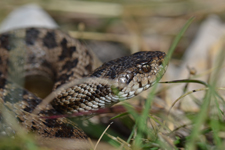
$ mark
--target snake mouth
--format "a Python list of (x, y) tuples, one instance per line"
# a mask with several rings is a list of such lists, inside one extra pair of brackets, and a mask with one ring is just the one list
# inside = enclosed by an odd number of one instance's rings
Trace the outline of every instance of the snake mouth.
[(128, 99), (133, 97), (137, 95), (143, 91), (148, 89), (156, 83), (157, 78), (161, 78), (164, 74), (167, 68), (167, 66), (163, 67), (163, 65), (161, 64), (155, 68), (158, 68), (152, 72), (154, 73), (144, 74), (146, 75), (141, 74), (137, 74), (135, 77), (134, 75), (130, 81), (131, 82), (126, 82), (126, 84), (121, 84), (120, 86), (117, 79), (116, 83), (117, 81), (117, 86), (119, 90), (120, 91), (116, 94), (118, 95), (114, 94), (112, 99), (114, 98), (118, 100), (118, 96), (119, 97), (122, 99)]

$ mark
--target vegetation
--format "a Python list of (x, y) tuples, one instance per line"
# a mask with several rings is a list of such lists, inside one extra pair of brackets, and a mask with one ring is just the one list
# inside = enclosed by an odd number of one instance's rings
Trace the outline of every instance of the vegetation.
[[(119, 149), (150, 149), (154, 150), (163, 149), (186, 149), (190, 150), (197, 149), (203, 150), (214, 149), (223, 149), (225, 144), (224, 111), (225, 104), (223, 92), (225, 88), (219, 86), (221, 76), (220, 72), (224, 70), (224, 59), (225, 57), (224, 42), (217, 47), (218, 55), (215, 62), (206, 72), (206, 74), (190, 74), (190, 79), (178, 80), (159, 83), (164, 84), (163, 88), (158, 89), (157, 84), (151, 88), (144, 100), (142, 96), (135, 99), (142, 104), (141, 107), (136, 107), (127, 102), (122, 103), (124, 110), (119, 110), (119, 114), (111, 119), (125, 120), (125, 126), (130, 129), (130, 133), (128, 137), (122, 135), (111, 130), (111, 124), (107, 128), (88, 122), (89, 127), (83, 126), (82, 129), (95, 129), (90, 131), (86, 131), (98, 138), (104, 133), (102, 140)], [(141, 50), (150, 50), (154, 49), (168, 52), (165, 64), (169, 62), (179, 65), (182, 61), (182, 57), (190, 43), (194, 41), (195, 34), (199, 29), (199, 24), (210, 14), (217, 14), (223, 19), (224, 6), (223, 2), (219, 3), (201, 0), (197, 1), (186, 0), (182, 1), (175, 1), (171, 0), (167, 1), (121, 1), (117, 0), (109, 2), (105, 1), (78, 1), (66, 0), (62, 1), (58, 0), (38, 1), (20, 0), (22, 1), (11, 0), (10, 1), (0, 0), (0, 21), (4, 19), (9, 12), (20, 6), (31, 2), (35, 2), (44, 8), (57, 22), (63, 30), (67, 30), (73, 37), (85, 40), (91, 40), (109, 42), (120, 45), (125, 45), (125, 49), (132, 53)], [(28, 135), (22, 130), (18, 135), (13, 138), (1, 138), (0, 143), (0, 149), (11, 149), (18, 150), (27, 149), (31, 150), (48, 149), (44, 147), (40, 147), (33, 135)], [(170, 105), (165, 100), (167, 96), (165, 91), (178, 84), (184, 84), (183, 93), (178, 99), (173, 99)], [(177, 106), (188, 94), (198, 109), (195, 111), (186, 111)], [(157, 99), (158, 95), (169, 107), (160, 107), (155, 111), (155, 107), (154, 103)], [(204, 88), (188, 90), (189, 83), (203, 84)], [(2, 131), (3, 121), (7, 111), (2, 105), (1, 110), (2, 113), (1, 126)], [(202, 99), (197, 99), (193, 94), (201, 91), (205, 91)], [(13, 122), (17, 132), (20, 130), (19, 126), (11, 116), (7, 122)], [(198, 76), (208, 76), (208, 81), (198, 80)], [(103, 149), (101, 144), (97, 145), (93, 144), (93, 149)], [(76, 118), (72, 117), (71, 120), (76, 121), (81, 127), (83, 123), (79, 123)], [(103, 47), (108, 51), (107, 47)], [(115, 107), (115, 110), (120, 107)]]

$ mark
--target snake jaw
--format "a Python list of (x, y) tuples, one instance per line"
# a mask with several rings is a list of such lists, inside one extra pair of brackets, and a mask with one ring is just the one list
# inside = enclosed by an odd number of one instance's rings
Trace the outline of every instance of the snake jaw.
[[(125, 100), (133, 97), (139, 94), (143, 91), (148, 89), (156, 83), (156, 79), (159, 77), (160, 78), (162, 77), (166, 70), (166, 66), (164, 69), (163, 67), (161, 64), (159, 67), (159, 70), (155, 71), (156, 75), (151, 75), (153, 76), (146, 78), (148, 77), (143, 77), (141, 81), (135, 83), (132, 81), (126, 86), (124, 86), (121, 90), (121, 86), (120, 88), (120, 92), (118, 94), (121, 99)], [(160, 73), (158, 72), (162, 72), (162, 75), (156, 73)], [(162, 70), (163, 68), (163, 71), (160, 71)]]

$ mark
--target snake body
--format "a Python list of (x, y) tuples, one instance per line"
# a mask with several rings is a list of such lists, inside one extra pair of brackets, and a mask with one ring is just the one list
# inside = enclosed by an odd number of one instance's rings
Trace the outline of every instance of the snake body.
[[(165, 52), (156, 51), (140, 52), (104, 63), (103, 65), (96, 69), (94, 57), (84, 44), (61, 31), (55, 29), (33, 28), (24, 28), (2, 33), (0, 37), (0, 100), (9, 110), (13, 112), (21, 124), (29, 131), (33, 131), (44, 137), (74, 138), (78, 139), (86, 138), (85, 133), (74, 125), (74, 124), (65, 118), (49, 119), (43, 118), (43, 116), (49, 116), (59, 114), (82, 112), (107, 107), (119, 102), (119, 98), (128, 99), (151, 87), (155, 82), (157, 77), (162, 76), (165, 70), (162, 64), (165, 56)], [(87, 81), (83, 83), (75, 85), (62, 91), (41, 111), (36, 115), (31, 114), (37, 105), (41, 103), (42, 99), (22, 87), (24, 79), (33, 76), (43, 77), (55, 82), (53, 90), (57, 89), (63, 84), (71, 82), (75, 79), (80, 79), (84, 77), (90, 77), (94, 80)], [(113, 86), (119, 90), (116, 95), (113, 91), (112, 85), (108, 83), (98, 83), (97, 79), (109, 79), (113, 81)], [(158, 73), (162, 70), (162, 74)]]

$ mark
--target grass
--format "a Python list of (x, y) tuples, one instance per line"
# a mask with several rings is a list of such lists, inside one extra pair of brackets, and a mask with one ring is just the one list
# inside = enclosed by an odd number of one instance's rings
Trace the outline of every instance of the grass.
[[(149, 127), (148, 127), (146, 122), (149, 118), (149, 112), (151, 108), (152, 102), (154, 98), (157, 85), (157, 84), (153, 86), (151, 92), (150, 92), (146, 101), (145, 106), (143, 109), (143, 111), (140, 115), (131, 107), (126, 102), (124, 105), (128, 111), (130, 115), (134, 118), (136, 123), (130, 136), (127, 141), (127, 146), (130, 141), (132, 137), (133, 139), (132, 149), (147, 149), (152, 148), (152, 144), (159, 145), (153, 148), (161, 148), (166, 149), (164, 148), (169, 148), (169, 146), (165, 141), (161, 140), (159, 132), (157, 131), (154, 133), (151, 131), (152, 129), (149, 130)], [(177, 45), (184, 33), (187, 29), (193, 20), (195, 18), (190, 18), (175, 38), (173, 43), (172, 43), (171, 47), (168, 52), (167, 56), (164, 63), (164, 66), (168, 65), (168, 63)], [(144, 140), (145, 141), (148, 141), (148, 139), (145, 139), (146, 136), (156, 140), (155, 143), (150, 144), (152, 143), (145, 144)], [(158, 76), (156, 83), (158, 83), (160, 79)], [(156, 119), (153, 121), (161, 122)], [(136, 134), (134, 135), (135, 130), (136, 130)], [(173, 148), (175, 147), (171, 147), (171, 149)]]
[[(142, 149), (142, 146), (140, 145), (143, 145), (141, 141), (141, 140), (143, 137), (143, 133), (145, 133), (145, 131), (148, 131), (148, 128), (146, 123), (145, 122), (147, 119), (149, 115), (149, 109), (150, 111), (152, 101), (155, 95), (155, 91), (157, 86), (156, 86), (157, 84), (151, 88), (153, 89), (152, 90), (150, 94), (149, 92), (149, 95), (145, 105), (145, 107), (139, 119), (141, 120), (137, 120), (137, 127), (139, 128), (138, 131), (136, 138), (135, 136), (134, 148), (137, 149)], [(168, 52), (167, 56), (164, 63), (164, 68), (167, 64), (168, 65), (170, 59), (176, 47), (176, 46), (180, 40), (186, 30), (193, 20), (193, 18), (192, 18), (188, 20), (188, 21), (176, 37), (171, 47)], [(160, 78), (157, 78), (156, 83), (157, 83), (159, 82)], [(161, 144), (162, 146), (162, 143)]]
[[(172, 1), (167, 3), (145, 2), (138, 3), (136, 2), (117, 1), (107, 4), (103, 1), (97, 3), (88, 1), (80, 2), (81, 9), (75, 9), (69, 6), (75, 5), (76, 1), (67, 1), (64, 7), (52, 1), (48, 1), (48, 3), (35, 1), (40, 4), (64, 27), (70, 27), (71, 33), (74, 37), (91, 40), (98, 40), (118, 42), (125, 44), (133, 52), (143, 49), (147, 49), (148, 45), (143, 41), (141, 35), (144, 33), (156, 33), (162, 35), (164, 40), (157, 45), (163, 45), (164, 49), (169, 49), (167, 53), (167, 59), (165, 64), (167, 64), (176, 48), (186, 49), (181, 43), (185, 43), (191, 39), (185, 32), (192, 22), (195, 25), (210, 13), (222, 13), (225, 5), (220, 5), (220, 8), (216, 3), (212, 5), (203, 1), (195, 2), (184, 1), (178, 2)], [(154, 100), (157, 94), (156, 85), (150, 91), (141, 112), (135, 110), (133, 106), (128, 103), (124, 102), (123, 106), (127, 109), (127, 112), (120, 114), (113, 118), (129, 118), (132, 122), (126, 125), (132, 129), (130, 134), (126, 139), (120, 134), (114, 133), (110, 128), (105, 132), (102, 140), (106, 141), (112, 145), (119, 149), (150, 149), (154, 150), (159, 149), (198, 149), (202, 150), (211, 149), (223, 149), (225, 144), (224, 111), (224, 97), (219, 91), (224, 91), (224, 87), (218, 87), (219, 71), (224, 69), (224, 62), (225, 54), (224, 47), (221, 46), (215, 64), (210, 69), (208, 73), (210, 77), (207, 82), (193, 78), (177, 81), (166, 82), (166, 85), (174, 86), (179, 82), (187, 85), (190, 83), (204, 84), (205, 88), (188, 91), (184, 88), (184, 94), (179, 97), (173, 104), (177, 104), (187, 95), (191, 96), (193, 92), (205, 91), (204, 98), (199, 100), (192, 96), (192, 100), (196, 102), (196, 104), (200, 109), (196, 112), (186, 112), (181, 109), (181, 113), (176, 111), (172, 104), (169, 110), (165, 108), (155, 113), (152, 112)], [(0, 149), (13, 149), (17, 150), (21, 149), (38, 150), (48, 148), (39, 147), (33, 135), (27, 135), (22, 132), (13, 139), (9, 138), (1, 138)], [(71, 20), (76, 20), (72, 14), (77, 14), (82, 13), (87, 14), (91, 14), (99, 20), (99, 27), (90, 27), (87, 25), (82, 31), (73, 31), (79, 29)], [(90, 131), (93, 134), (97, 133), (96, 137), (100, 137), (105, 128), (94, 124), (89, 123), (88, 129), (95, 129)], [(104, 33), (111, 29), (113, 30), (118, 29), (112, 25), (117, 23), (121, 26), (125, 26), (126, 31), (130, 34)], [(11, 5), (2, 0), (0, 3), (8, 12), (20, 5), (30, 1), (15, 2), (15, 6)], [(97, 6), (104, 6), (111, 10), (106, 13), (102, 12)], [(159, 16), (163, 16), (158, 20), (151, 22), (149, 18), (152, 16)], [(89, 10), (91, 3), (96, 3), (95, 7)], [(190, 16), (195, 16), (195, 23)], [(96, 145), (96, 149), (101, 148), (101, 145)], [(186, 20), (188, 20), (184, 26), (183, 25)], [(175, 6), (180, 9), (174, 9)], [(6, 14), (6, 11), (0, 14)], [(61, 23), (65, 21), (66, 25)], [(181, 29), (178, 33), (177, 29)], [(5, 16), (0, 16), (1, 19)], [(84, 22), (89, 19), (83, 20)], [(179, 131), (184, 134), (183, 136)], [(162, 19), (164, 16), (165, 20)], [(17, 123), (14, 124), (19, 126)]]

